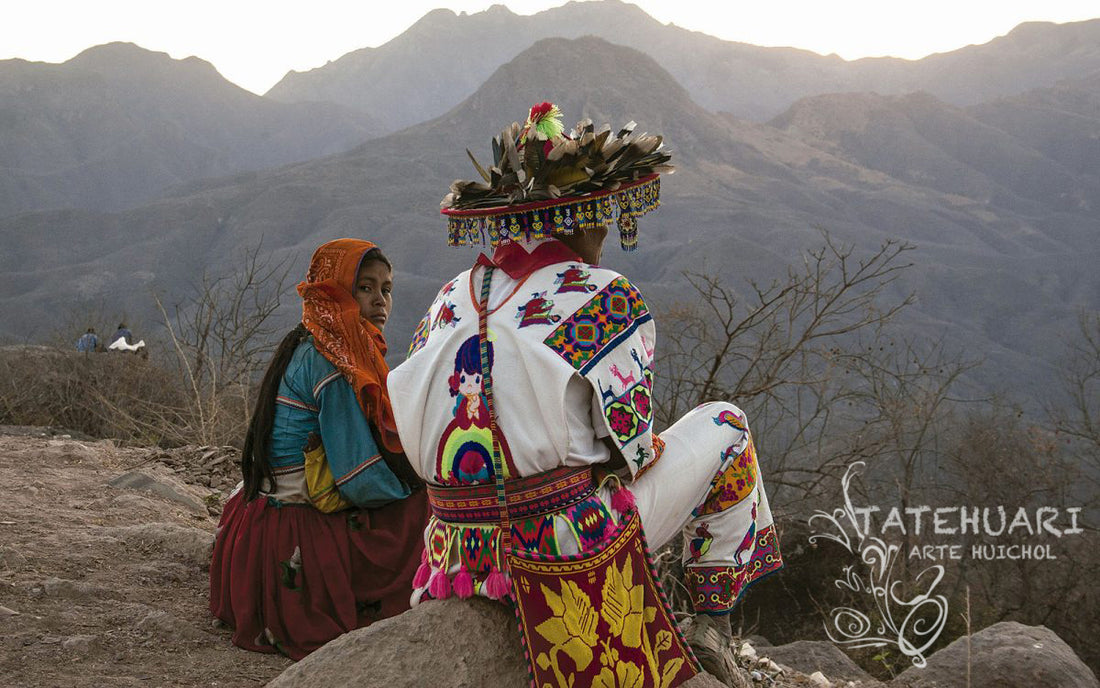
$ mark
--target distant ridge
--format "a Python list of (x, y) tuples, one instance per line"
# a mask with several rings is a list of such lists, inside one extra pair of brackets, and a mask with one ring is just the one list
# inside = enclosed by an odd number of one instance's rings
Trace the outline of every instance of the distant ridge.
[(60, 65), (4, 59), (0, 66), (0, 216), (44, 208), (73, 207), (108, 210), (124, 208), (156, 197), (172, 186), (211, 176), (269, 167), (340, 151), (371, 137), (378, 130), (370, 116), (335, 104), (277, 103), (254, 95), (226, 81), (209, 63), (194, 57), (180, 60), (127, 43), (114, 43), (91, 48)]
[(1100, 19), (1059, 25), (1037, 22), (1022, 24), (1006, 35), (986, 43), (912, 61), (895, 58), (870, 58), (851, 61), (792, 48), (772, 48), (727, 41), (656, 21), (637, 6), (618, 0), (602, 0), (591, 2), (573, 2), (529, 16), (517, 15), (499, 4), (479, 13), (458, 16), (449, 10), (433, 10), (402, 34), (382, 46), (354, 51), (320, 68), (305, 72), (290, 72), (266, 94), (280, 101), (326, 100), (373, 113), (389, 132), (439, 115), (475, 91), (494, 70), (542, 38), (592, 35), (639, 50), (654, 58), (675, 77), (702, 107), (756, 121), (767, 121), (803, 97), (833, 92), (872, 91), (890, 95), (924, 90), (954, 105), (968, 105), (1020, 92), (1100, 69)]

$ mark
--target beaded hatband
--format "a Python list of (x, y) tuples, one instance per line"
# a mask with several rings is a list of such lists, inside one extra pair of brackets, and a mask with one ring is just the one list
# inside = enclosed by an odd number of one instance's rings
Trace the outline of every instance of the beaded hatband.
[(659, 207), (660, 180), (658, 175), (653, 174), (625, 184), (616, 189), (600, 191), (588, 195), (491, 208), (460, 209), (446, 208), (440, 212), (448, 216), (449, 244), (455, 246), (486, 244), (493, 246), (519, 239), (532, 240), (548, 237), (555, 233), (567, 235), (615, 220), (618, 224), (622, 249), (629, 251), (637, 248), (637, 218)]

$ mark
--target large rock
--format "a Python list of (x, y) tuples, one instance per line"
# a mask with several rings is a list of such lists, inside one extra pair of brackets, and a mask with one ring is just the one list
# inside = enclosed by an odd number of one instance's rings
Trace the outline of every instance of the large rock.
[[(397, 688), (420, 686), (435, 688), (526, 688), (530, 683), (514, 617), (509, 607), (480, 598), (464, 600), (452, 599), (421, 604), (408, 612), (341, 636), (289, 668), (269, 684), (267, 688)], [(723, 688), (721, 684), (708, 675), (701, 675), (684, 684), (685, 688)]]
[(874, 679), (860, 668), (845, 654), (832, 643), (820, 641), (807, 641), (803, 640), (779, 646), (759, 648), (757, 651), (760, 656), (769, 658), (779, 664), (808, 675), (818, 671), (830, 680), (861, 681), (868, 685), (875, 683)]
[(527, 680), (527, 672), (513, 615), (507, 606), (481, 599), (467, 600), (450, 599), (419, 605), (406, 613), (341, 636), (291, 667), (269, 684), (270, 688), (397, 688), (401, 686), (423, 685), (435, 688), (481, 688), (485, 686), (524, 686)]
[[(1100, 684), (1093, 673), (1061, 638), (1043, 626), (1031, 627), (1015, 622), (1001, 622), (970, 636), (970, 688), (1034, 688), (1038, 687), (1077, 688), (1097, 688)], [(910, 667), (889, 684), (891, 688), (941, 688), (967, 685), (967, 640), (964, 636), (932, 655), (925, 668)]]
[(184, 507), (197, 514), (206, 515), (207, 511), (202, 501), (193, 494), (189, 488), (163, 471), (157, 471), (153, 469), (132, 470), (109, 480), (108, 485), (120, 489), (127, 489), (149, 493)]

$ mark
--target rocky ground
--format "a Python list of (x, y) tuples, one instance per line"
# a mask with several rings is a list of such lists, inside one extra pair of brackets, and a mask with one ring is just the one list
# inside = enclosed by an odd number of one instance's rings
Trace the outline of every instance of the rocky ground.
[[(169, 451), (118, 446), (111, 441), (91, 441), (42, 429), (0, 427), (0, 687), (250, 686), (266, 684), (290, 688), (392, 688), (427, 685), (443, 688), (525, 685), (526, 671), (511, 614), (499, 604), (453, 600), (420, 606), (409, 613), (342, 636), (296, 665), (279, 656), (240, 651), (230, 643), (228, 630), (213, 620), (207, 611), (207, 566), (220, 506), (237, 480), (236, 454), (225, 447), (186, 447)], [(888, 688), (926, 688), (969, 685), (973, 688), (1100, 688), (1095, 676), (1063, 641), (1047, 629), (1006, 622), (959, 640), (931, 657), (927, 668), (906, 670)], [(739, 646), (745, 688), (868, 688), (881, 685), (830, 643), (803, 641), (775, 647), (758, 637)], [(696, 677), (689, 688), (721, 685), (706, 677)]]
[(222, 498), (236, 481), (237, 467), (224, 449), (192, 447), (169, 451), (119, 447), (108, 441), (86, 441), (34, 428), (0, 428), (0, 685), (80, 688), (96, 686), (252, 686), (265, 684), (291, 664), (285, 658), (242, 651), (230, 644), (228, 630), (214, 623), (207, 610), (207, 563)]

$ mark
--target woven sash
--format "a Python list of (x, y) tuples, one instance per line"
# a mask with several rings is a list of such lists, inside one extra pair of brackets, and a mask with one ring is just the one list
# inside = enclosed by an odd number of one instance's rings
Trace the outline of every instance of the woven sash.
[(482, 380), (488, 408), (493, 444), (493, 463), (502, 552), (505, 553), (517, 621), (524, 644), (532, 687), (631, 686), (641, 688), (674, 688), (699, 672), (698, 665), (672, 616), (666, 598), (657, 579), (636, 508), (624, 514), (614, 532), (596, 548), (574, 555), (548, 555), (511, 547), (511, 513), (503, 471), (488, 352), (487, 315), (493, 266), (485, 267), (478, 315)]

